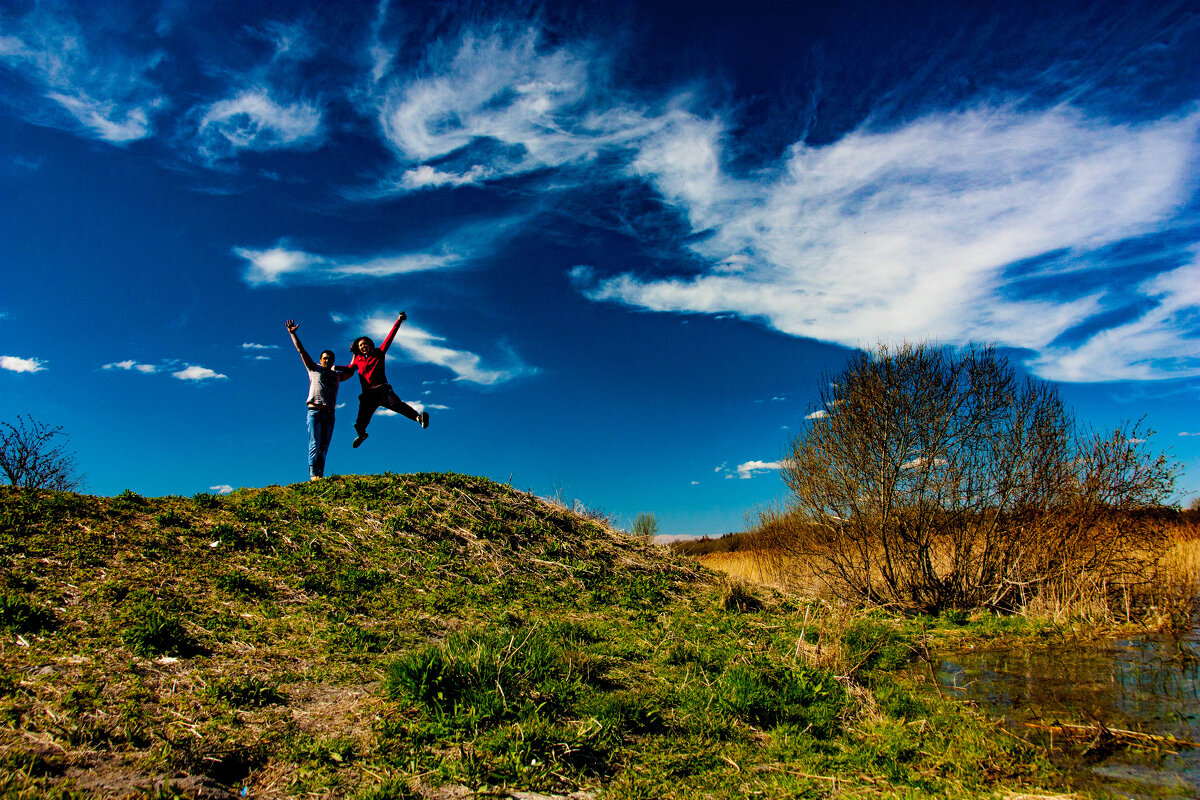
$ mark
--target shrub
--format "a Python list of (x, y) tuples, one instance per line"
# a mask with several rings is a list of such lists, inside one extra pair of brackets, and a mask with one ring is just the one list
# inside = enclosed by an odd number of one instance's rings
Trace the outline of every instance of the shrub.
[[(79, 474), (74, 454), (65, 447), (66, 436), (60, 426), (49, 426), (26, 415), (17, 414), (16, 423), (0, 422), (0, 472), (12, 486), (33, 489), (48, 489), (62, 491), (75, 491), (83, 485), (83, 476)], [(65, 443), (57, 442), (61, 438)]]
[(632, 535), (646, 539), (652, 539), (658, 533), (659, 527), (657, 517), (652, 513), (639, 513), (635, 519), (632, 528)]
[(904, 345), (856, 354), (842, 372), (823, 381), (820, 411), (794, 441), (780, 471), (793, 496), (787, 512), (765, 512), (760, 529), (781, 577), (810, 568), (841, 598), (932, 611), (953, 607), (1020, 607), (1026, 587), (1138, 582), (1165, 546), (1161, 521), (1132, 513), (1170, 495), (1179, 467), (1143, 448), (1147, 433), (1128, 423), (1107, 434), (1095, 434), (1076, 425), (1053, 386), (1032, 379), (1019, 382), (1011, 365), (991, 347), (976, 347), (956, 353), (929, 345)]

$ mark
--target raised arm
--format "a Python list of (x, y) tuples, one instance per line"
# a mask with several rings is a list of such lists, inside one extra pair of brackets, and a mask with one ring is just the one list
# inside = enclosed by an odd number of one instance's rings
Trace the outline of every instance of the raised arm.
[(401, 311), (397, 318), (397, 319), (383, 343), (380, 345), (379, 350), (386, 353), (396, 334), (400, 326), (407, 318), (406, 312)]
[(302, 345), (296, 333), (298, 325), (294, 320), (289, 319), (285, 324), (294, 345), (307, 369), (312, 370), (317, 369), (317, 366), (313, 361)]

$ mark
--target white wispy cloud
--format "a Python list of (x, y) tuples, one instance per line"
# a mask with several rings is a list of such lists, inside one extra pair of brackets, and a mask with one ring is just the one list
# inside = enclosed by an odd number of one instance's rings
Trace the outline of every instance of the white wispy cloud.
[(499, 23), (490, 29), (474, 29), (428, 47), (426, 57), (406, 71), (392, 73), (392, 61), (376, 61), (372, 90), (381, 131), (398, 158), (401, 173), (389, 186), (394, 192), (482, 183), (543, 170), (594, 164), (600, 153), (629, 145), (686, 116), (676, 103), (660, 112), (610, 99), (610, 72), (592, 46), (579, 42), (549, 43), (535, 27)]
[[(1169, 227), (1193, 188), (1200, 111), (1135, 125), (1091, 118), (1067, 105), (1036, 112), (994, 106), (927, 116), (889, 131), (862, 129), (824, 146), (794, 145), (773, 169), (737, 176), (721, 168), (725, 127), (719, 121), (683, 117), (642, 142), (630, 171), (646, 180), (704, 236), (689, 247), (709, 265), (699, 276), (650, 279), (628, 273), (604, 278), (583, 267), (571, 271), (572, 278), (588, 298), (667, 312), (733, 313), (760, 320), (785, 333), (853, 346), (885, 340), (934, 338), (947, 343), (991, 341), (1037, 352), (1030, 364), (1039, 375), (1064, 380), (1103, 380), (1200, 374), (1200, 333), (1194, 312), (1200, 277), (1195, 263), (1140, 283), (1133, 298), (1098, 288), (1051, 296), (1031, 285), (1036, 279), (1066, 281), (1072, 271), (1090, 268), (1103, 247)], [(1065, 345), (1060, 337), (1131, 303), (1147, 306), (1133, 321)], [(1059, 254), (1015, 280), (1007, 272), (1014, 264)]]
[[(454, 373), (455, 379), (488, 386), (501, 384), (522, 376), (534, 374), (538, 371), (525, 365), (512, 353), (508, 354), (508, 364), (502, 367), (486, 366), (482, 357), (470, 351), (453, 348), (442, 344), (446, 339), (406, 322), (402, 325), (393, 341), (392, 348), (400, 348), (412, 361), (444, 367)], [(359, 327), (379, 345), (395, 321), (395, 317), (375, 316), (362, 321)]]
[(256, 287), (294, 283), (322, 283), (352, 280), (373, 280), (413, 273), (459, 268), (486, 258), (520, 229), (528, 217), (522, 214), (511, 214), (479, 222), (464, 223), (438, 238), (431, 244), (408, 251), (356, 256), (319, 254), (294, 247), (285, 239), (266, 249), (235, 247), (232, 252), (246, 263), (242, 278), (250, 285)]
[(153, 374), (159, 371), (159, 366), (151, 364), (139, 363), (133, 360), (126, 360), (118, 362), (114, 362), (103, 365), (101, 369), (108, 370), (136, 371), (145, 374)]
[[(588, 152), (591, 136), (575, 136), (571, 129), (579, 122), (576, 105), (588, 92), (588, 60), (567, 47), (545, 50), (539, 47), (539, 33), (533, 29), (487, 33), (466, 33), (454, 47), (431, 47), (424, 63), (411, 74), (396, 76), (378, 86), (379, 121), (386, 140), (404, 162), (418, 164), (457, 156), (437, 168), (413, 166), (403, 181), (410, 187), (464, 183), (563, 164)], [(464, 149), (485, 140), (491, 145), (486, 152), (471, 154)]]
[(252, 350), (275, 350), (280, 349), (280, 346), (272, 344), (270, 345), (249, 342), (245, 342), (241, 344), (241, 349)]
[(401, 255), (358, 258), (323, 256), (291, 248), (282, 242), (272, 248), (261, 250), (240, 247), (234, 248), (234, 254), (248, 262), (243, 277), (252, 286), (282, 283), (286, 281), (309, 282), (324, 282), (353, 278), (377, 278), (424, 271), (451, 268), (461, 265), (466, 258), (461, 254), (447, 251), (410, 253)]
[(829, 416), (828, 412), (824, 409), (820, 409), (806, 415), (805, 418), (807, 420), (812, 420), (821, 419), (825, 418)]
[(1068, 381), (1103, 380), (1148, 380), (1200, 374), (1200, 325), (1196, 321), (1200, 306), (1200, 256), (1188, 265), (1162, 273), (1135, 286), (1134, 297), (1147, 302), (1147, 308), (1131, 320), (1094, 332), (1079, 346), (1049, 346), (1030, 362), (1039, 374), (1052, 379)]
[(201, 154), (212, 160), (233, 155), (242, 150), (264, 151), (314, 145), (319, 142), (322, 129), (322, 112), (315, 104), (301, 100), (281, 102), (272, 96), (269, 88), (260, 86), (241, 91), (235, 96), (212, 103), (203, 112), (197, 128), (198, 146)]
[(209, 368), (197, 365), (189, 365), (182, 370), (172, 373), (172, 377), (182, 380), (188, 381), (199, 382), (214, 380), (227, 379), (226, 375), (218, 373)]
[(781, 462), (766, 462), (758, 460), (753, 460), (737, 465), (737, 474), (740, 479), (749, 479), (758, 474), (775, 471), (779, 470), (782, 466)]
[[(11, 98), (19, 113), (34, 124), (72, 129), (113, 144), (123, 144), (145, 138), (153, 132), (152, 117), (166, 106), (166, 102), (148, 75), (163, 58), (158, 51), (129, 52), (127, 43), (90, 35), (65, 5), (37, 2), (25, 14), (0, 17), (0, 63), (9, 65), (30, 95)], [(110, 21), (119, 27), (116, 13)]]
[(233, 486), (226, 484), (222, 484), (218, 485), (209, 486), (210, 491), (214, 491), (221, 495), (230, 494), (235, 490)]
[(44, 361), (36, 358), (23, 358), (14, 356), (4, 355), (0, 357), (0, 369), (21, 373), (30, 373), (42, 371), (46, 369)]

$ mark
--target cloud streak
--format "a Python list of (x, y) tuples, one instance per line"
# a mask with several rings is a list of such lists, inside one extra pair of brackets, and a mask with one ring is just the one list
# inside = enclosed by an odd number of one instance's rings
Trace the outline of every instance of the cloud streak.
[(0, 61), (19, 76), (24, 88), (38, 99), (15, 97), (11, 99), (20, 114), (35, 124), (75, 130), (105, 142), (121, 145), (148, 137), (153, 131), (152, 119), (167, 103), (147, 74), (162, 60), (156, 51), (134, 53), (122, 52), (107, 42), (89, 39), (79, 21), (64, 9), (48, 4), (34, 4), (24, 16), (0, 18)]
[[(525, 365), (511, 352), (506, 366), (493, 366), (485, 365), (484, 359), (476, 353), (447, 346), (444, 338), (405, 322), (393, 340), (392, 351), (398, 347), (413, 362), (433, 365), (447, 369), (454, 373), (456, 380), (487, 386), (499, 385), (523, 376), (536, 374), (537, 369)], [(363, 321), (360, 327), (379, 344), (394, 324), (394, 317), (375, 316)]]
[(101, 369), (109, 370), (136, 371), (145, 374), (153, 374), (159, 371), (159, 367), (151, 364), (139, 363), (133, 360), (125, 360), (118, 362), (114, 362), (103, 365)]
[(453, 268), (465, 263), (466, 255), (448, 250), (419, 252), (361, 258), (324, 256), (289, 247), (284, 241), (274, 247), (261, 250), (242, 247), (235, 247), (233, 253), (247, 263), (242, 278), (252, 286), (278, 285), (285, 283), (307, 283), (330, 282), (348, 279), (380, 278), (426, 271)]
[[(588, 269), (575, 269), (573, 279), (588, 298), (665, 312), (733, 313), (763, 321), (782, 332), (853, 346), (884, 340), (933, 338), (946, 343), (989, 341), (1038, 351), (1030, 364), (1040, 375), (1061, 380), (1140, 379), (1200, 374), (1194, 315), (1188, 318), (1200, 280), (1195, 262), (1137, 285), (1135, 299), (1151, 308), (1117, 330), (1093, 332), (1081, 342), (1060, 345), (1058, 338), (1131, 301), (1103, 288), (1071, 291), (1072, 275), (1100, 265), (1101, 249), (1170, 228), (1193, 190), (1200, 111), (1133, 126), (1092, 119), (1066, 106), (1035, 113), (992, 107), (933, 115), (887, 132), (860, 130), (824, 147), (795, 144), (772, 172), (747, 178), (725, 174), (710, 155), (720, 151), (720, 126), (662, 132), (663, 142), (649, 142), (633, 166), (705, 236), (690, 248), (709, 265), (698, 275), (647, 280), (630, 273), (601, 278)], [(1012, 266), (1058, 254), (1014, 280)], [(1147, 265), (1136, 262), (1125, 269), (1133, 274)]]
[[(1165, 234), (1193, 236), (1180, 212), (1194, 193), (1200, 111), (1187, 109), (1146, 121), (1126, 122), (1084, 111), (1067, 103), (1037, 108), (1019, 98), (985, 101), (888, 125), (873, 119), (828, 144), (793, 143), (773, 164), (734, 169), (736, 121), (719, 112), (700, 110), (701, 97), (688, 92), (634, 101), (613, 88), (606, 62), (582, 43), (548, 45), (532, 30), (499, 26), (432, 47), (418, 67), (379, 80), (375, 88), (381, 130), (403, 168), (394, 190), (447, 188), (554, 170), (557, 191), (575, 186), (570, 170), (586, 164), (593, 179), (642, 181), (696, 234), (685, 245), (686, 275), (604, 274), (577, 268), (571, 276), (586, 298), (657, 311), (742, 316), (785, 333), (855, 347), (881, 340), (985, 341), (1030, 351), (1029, 367), (1043, 377), (1068, 381), (1170, 378), (1200, 374), (1200, 339), (1188, 285), (1200, 284), (1195, 263), (1181, 264), (1179, 250), (1146, 241)], [(1139, 241), (1147, 248), (1142, 257), (1114, 259), (1113, 251)], [(1109, 282), (1077, 280), (1078, 274), (1114, 273)], [(1177, 274), (1153, 277), (1174, 259)]]
[(322, 113), (316, 105), (304, 101), (278, 102), (266, 87), (255, 87), (240, 92), (236, 96), (213, 103), (205, 109), (198, 125), (197, 134), (199, 151), (207, 160), (215, 160), (233, 155), (242, 150), (262, 151), (295, 148), (299, 146), (314, 146), (319, 143), (322, 129)]

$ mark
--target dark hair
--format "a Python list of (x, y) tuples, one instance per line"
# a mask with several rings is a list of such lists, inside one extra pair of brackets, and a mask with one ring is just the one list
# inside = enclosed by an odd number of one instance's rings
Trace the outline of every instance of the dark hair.
[(326, 349), (321, 352), (319, 358), (323, 358), (327, 354), (329, 354), (331, 358), (336, 359), (336, 356), (333, 350)]
[(371, 344), (372, 348), (374, 347), (374, 342), (367, 336), (360, 336), (353, 341), (351, 345), (351, 352), (352, 356), (358, 355), (358, 346), (360, 342), (365, 340)]

